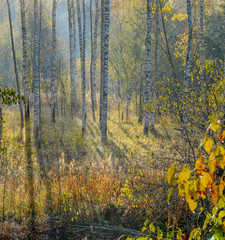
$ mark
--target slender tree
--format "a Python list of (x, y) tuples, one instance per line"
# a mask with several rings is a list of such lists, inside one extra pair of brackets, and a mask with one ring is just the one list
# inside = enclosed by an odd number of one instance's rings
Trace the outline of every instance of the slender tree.
[[(159, 34), (159, 0), (156, 0), (156, 14), (155, 29), (156, 33), (155, 31), (155, 60), (154, 77), (154, 98), (156, 99), (157, 96), (156, 91), (156, 86), (158, 79), (158, 52)], [(154, 100), (154, 108), (153, 112), (152, 117), (151, 129), (154, 130), (155, 128), (156, 109), (156, 100)]]
[(99, 127), (101, 131), (102, 129), (102, 118), (103, 100), (103, 95), (104, 77), (105, 77), (104, 72), (104, 58), (105, 54), (104, 53), (105, 49), (104, 45), (105, 47), (105, 0), (101, 0), (101, 68), (100, 85), (100, 102), (99, 123)]
[(200, 42), (201, 42), (200, 49), (200, 62), (202, 69), (201, 74), (200, 72), (201, 87), (203, 98), (202, 119), (204, 123), (206, 119), (204, 106), (205, 104), (205, 78), (204, 63), (205, 59), (204, 42), (204, 0), (200, 0), (200, 33), (201, 37)]
[(8, 13), (10, 29), (11, 44), (12, 48), (13, 56), (14, 68), (16, 80), (17, 89), (19, 97), (19, 101), (20, 101), (19, 105), (21, 118), (21, 129), (23, 129), (24, 125), (23, 111), (22, 106), (22, 99), (21, 94), (19, 81), (17, 69), (16, 54), (14, 44), (13, 32), (11, 16), (11, 12), (9, 0), (5, 0), (7, 1), (8, 11)]
[(38, 140), (39, 124), (39, 61), (38, 52), (39, 54), (38, 45), (39, 40), (38, 25), (38, 4), (37, 0), (34, 0), (34, 74), (34, 98), (34, 139), (35, 137), (36, 144), (38, 144)]
[(41, 79), (40, 77), (41, 73), (40, 68), (41, 70), (41, 41), (42, 25), (42, 0), (40, 0), (39, 7), (40, 8), (39, 13), (39, 31), (38, 48), (38, 55), (39, 61), (38, 59), (39, 65), (39, 128), (41, 125)]
[(101, 139), (102, 143), (105, 143), (107, 140), (107, 121), (108, 101), (108, 67), (109, 47), (109, 19), (110, 15), (109, 0), (105, 0), (104, 7), (104, 32), (103, 30), (104, 36), (104, 44), (102, 47), (104, 48), (102, 49), (104, 52), (104, 61), (102, 65), (101, 63), (101, 67), (103, 67), (102, 74), (103, 72), (104, 78), (102, 93), (103, 95), (102, 98), (102, 104), (101, 102), (102, 108), (102, 120)]
[(184, 126), (183, 131), (183, 135), (186, 135), (187, 131), (188, 115), (188, 108), (187, 104), (188, 104), (189, 93), (190, 75), (190, 68), (191, 60), (193, 45), (193, 32), (192, 15), (192, 11), (191, 0), (187, 0), (187, 5), (188, 23), (188, 47), (186, 59), (186, 63), (185, 80), (185, 90), (184, 88), (185, 96), (185, 103), (186, 101), (184, 108), (184, 121), (183, 119)]
[(93, 88), (93, 99), (95, 110), (97, 107), (96, 90), (96, 70), (97, 52), (97, 39), (98, 35), (99, 21), (99, 0), (95, 0), (95, 20), (94, 27), (93, 44), (93, 59), (92, 70)]
[(30, 98), (28, 83), (28, 70), (27, 49), (27, 40), (26, 21), (25, 0), (20, 0), (21, 12), (21, 18), (22, 34), (22, 38), (23, 60), (23, 83), (25, 99), (25, 150), (27, 166), (27, 174), (29, 185), (28, 183), (29, 191), (31, 216), (32, 216), (31, 222), (33, 227), (34, 227), (33, 223), (34, 223), (35, 212), (34, 201), (34, 185), (33, 168), (31, 145), (31, 136), (30, 115), (30, 106), (29, 102)]
[(82, 77), (83, 75), (82, 82), (82, 136), (84, 136), (84, 134), (86, 126), (86, 96), (85, 98), (86, 92), (86, 71), (85, 67), (86, 49), (86, 15), (85, 4), (85, 0), (83, 0), (83, 44), (82, 59), (83, 57), (82, 66), (83, 64), (82, 70), (83, 72)]
[(86, 106), (85, 99), (86, 83), (85, 62), (85, 34), (86, 28), (85, 24), (86, 18), (85, 9), (85, 5), (84, 0), (83, 1), (83, 30), (82, 32), (81, 17), (80, 2), (81, 1), (77, 0), (77, 11), (78, 23), (79, 41), (80, 50), (81, 68), (82, 87), (82, 136), (84, 136), (86, 121)]
[(90, 75), (91, 91), (91, 95), (92, 107), (93, 119), (95, 122), (95, 110), (94, 99), (94, 95), (93, 90), (94, 92), (93, 85), (93, 60), (94, 56), (92, 55), (94, 55), (93, 44), (93, 18), (92, 14), (93, 16), (92, 4), (93, 6), (92, 2), (94, 1), (90, 0), (90, 25), (91, 41), (91, 58), (90, 71)]
[[(75, 80), (71, 90), (72, 95), (71, 99), (72, 98), (73, 105), (71, 105), (74, 109), (76, 105), (76, 103), (75, 105), (76, 101), (76, 84), (77, 68), (77, 64), (76, 59), (77, 55), (76, 40), (76, 14), (74, 1), (76, 0), (72, 0), (72, 9), (73, 25), (73, 31), (74, 53), (74, 70)], [(71, 110), (72, 112), (72, 109)]]
[(99, 1), (97, 0), (95, 0), (95, 13), (94, 17), (95, 21), (94, 26), (94, 31), (93, 28), (93, 12), (92, 1), (94, 0), (90, 0), (90, 19), (91, 37), (91, 60), (90, 73), (91, 91), (92, 109), (93, 115), (93, 119), (95, 122), (95, 110), (97, 106), (96, 95), (96, 68), (97, 50), (97, 36), (99, 17), (98, 18), (99, 9), (99, 5), (98, 7)]
[[(150, 80), (151, 72), (151, 20), (152, 16), (151, 9), (151, 0), (147, 0), (147, 47), (146, 52), (147, 52), (146, 71), (146, 86), (145, 101), (145, 105), (148, 106), (150, 105), (150, 84), (151, 78)], [(145, 117), (144, 131), (144, 135), (148, 135), (149, 127), (149, 111), (146, 109), (144, 113)]]
[(56, 54), (57, 50), (56, 43), (56, 0), (53, 0), (52, 15), (52, 48), (51, 65), (51, 122), (55, 123), (53, 122), (57, 121), (55, 119), (55, 95), (56, 91), (55, 87), (56, 83)]
[(76, 89), (75, 78), (75, 74), (74, 54), (74, 42), (75, 40), (73, 36), (73, 15), (72, 11), (71, 0), (67, 0), (68, 13), (69, 31), (69, 37), (70, 55), (70, 70), (71, 88), (71, 103), (70, 101), (71, 107), (71, 114), (73, 118), (74, 109), (74, 105), (75, 103), (74, 101)]

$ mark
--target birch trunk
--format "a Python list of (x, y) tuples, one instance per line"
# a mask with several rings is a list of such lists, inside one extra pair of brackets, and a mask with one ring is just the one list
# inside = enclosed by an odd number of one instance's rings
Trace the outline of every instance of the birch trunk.
[(32, 155), (31, 146), (31, 136), (30, 115), (30, 108), (29, 103), (30, 95), (29, 97), (28, 78), (28, 70), (27, 49), (27, 42), (26, 21), (25, 0), (20, 0), (21, 12), (21, 19), (22, 35), (22, 39), (23, 61), (23, 83), (25, 99), (25, 150), (27, 165), (28, 181), (30, 202), (31, 212), (32, 219), (31, 220), (32, 224), (34, 221), (35, 212), (34, 203), (34, 188), (33, 169), (33, 165), (31, 155)]
[[(147, 53), (146, 72), (146, 86), (145, 101), (145, 105), (148, 106), (150, 105), (150, 87), (151, 61), (151, 20), (152, 16), (151, 9), (151, 0), (147, 0)], [(148, 135), (149, 127), (149, 111), (147, 110), (146, 109), (144, 115), (145, 115), (144, 134), (144, 135)]]
[(38, 141), (39, 123), (39, 61), (38, 52), (39, 54), (38, 45), (39, 41), (38, 26), (38, 4), (37, 0), (34, 0), (34, 77), (33, 75), (34, 81), (34, 137), (37, 145)]
[(95, 16), (94, 31), (93, 48), (93, 64), (92, 68), (93, 74), (92, 72), (93, 82), (93, 98), (95, 110), (97, 107), (96, 90), (96, 70), (97, 52), (97, 38), (98, 34), (99, 20), (99, 0), (95, 0)]
[(96, 68), (97, 50), (97, 36), (99, 17), (98, 18), (99, 9), (98, 11), (99, 5), (99, 0), (95, 0), (95, 13), (94, 34), (93, 31), (93, 15), (92, 0), (90, 0), (90, 19), (91, 37), (91, 62), (90, 73), (91, 91), (92, 105), (93, 119), (95, 122), (95, 111), (97, 107), (96, 92)]
[(77, 50), (76, 45), (76, 23), (75, 19), (76, 15), (74, 3), (74, 0), (72, 0), (72, 9), (73, 25), (73, 34), (74, 50), (74, 72), (75, 80), (73, 85), (72, 86), (71, 93), (72, 91), (72, 97), (73, 107), (75, 110), (76, 106), (76, 83), (77, 69), (76, 56), (76, 54), (77, 56), (76, 51), (77, 53), (76, 48)]
[(10, 29), (11, 44), (12, 48), (13, 56), (14, 68), (16, 80), (17, 90), (19, 97), (19, 101), (20, 101), (19, 105), (21, 118), (21, 129), (23, 129), (24, 125), (23, 111), (22, 106), (22, 99), (21, 94), (19, 81), (17, 69), (16, 56), (14, 44), (13, 32), (11, 16), (11, 12), (9, 0), (6, 0), (7, 2), (8, 9), (8, 13)]
[(84, 136), (86, 125), (86, 96), (85, 98), (86, 90), (86, 71), (85, 67), (86, 43), (86, 17), (85, 4), (85, 0), (83, 0), (83, 43), (82, 60), (83, 58), (82, 65), (83, 65), (82, 68), (83, 73), (82, 84), (82, 136)]
[(52, 17), (52, 51), (51, 68), (51, 121), (53, 124), (56, 120), (55, 119), (55, 97), (56, 89), (55, 91), (56, 73), (56, 36), (56, 0), (53, 0)]
[(40, 52), (41, 46), (41, 40), (42, 24), (42, 0), (40, 0), (40, 4), (39, 7), (40, 5), (39, 18), (39, 32), (38, 49), (38, 55), (39, 61), (38, 59), (39, 65), (39, 129), (41, 126), (41, 82), (40, 77), (41, 61), (41, 50)]
[(200, 33), (201, 37), (200, 42), (201, 42), (200, 49), (200, 62), (202, 69), (201, 74), (200, 72), (201, 87), (203, 99), (202, 108), (202, 119), (204, 124), (206, 120), (205, 109), (205, 75), (204, 64), (205, 60), (204, 47), (204, 0), (200, 0)]
[(105, 75), (104, 74), (104, 60), (105, 52), (104, 54), (105, 48), (105, 19), (105, 0), (101, 0), (101, 69), (100, 86), (100, 108), (99, 125), (101, 131), (102, 129), (102, 117), (103, 101), (103, 97), (104, 79)]
[(193, 45), (193, 35), (192, 37), (193, 32), (192, 15), (192, 13), (191, 0), (187, 0), (187, 5), (188, 23), (188, 48), (186, 60), (186, 64), (185, 79), (185, 91), (184, 89), (185, 97), (184, 116), (183, 125), (184, 123), (183, 134), (184, 135), (186, 135), (187, 130), (188, 118), (188, 109), (189, 93), (190, 75), (190, 68), (191, 60)]
[(155, 128), (156, 108), (156, 98), (157, 96), (156, 91), (156, 86), (158, 79), (158, 50), (159, 32), (159, 0), (156, 0), (156, 23), (155, 32), (156, 30), (155, 37), (155, 61), (154, 78), (154, 96), (155, 100), (154, 101), (154, 107), (152, 117), (152, 119), (151, 128), (153, 132)]
[(105, 0), (104, 13), (104, 46), (103, 44), (104, 50), (104, 62), (103, 66), (101, 63), (101, 65), (103, 68), (104, 79), (103, 86), (103, 92), (102, 101), (103, 99), (102, 106), (102, 120), (101, 139), (102, 143), (105, 143), (107, 140), (107, 120), (108, 100), (108, 70), (109, 44), (109, 21), (110, 13), (109, 4), (109, 0)]
[(93, 53), (94, 55), (93, 50), (93, 26), (92, 22), (93, 18), (92, 7), (92, 0), (90, 0), (90, 25), (91, 41), (91, 58), (90, 71), (90, 75), (91, 91), (91, 95), (92, 107), (93, 119), (95, 123), (95, 108), (94, 104), (93, 87)]
[(69, 31), (69, 37), (70, 55), (70, 70), (71, 88), (71, 114), (73, 118), (74, 108), (75, 103), (74, 101), (75, 95), (74, 97), (75, 83), (75, 76), (74, 69), (75, 71), (74, 56), (74, 46), (73, 29), (72, 11), (71, 4), (71, 0), (67, 0), (68, 13)]

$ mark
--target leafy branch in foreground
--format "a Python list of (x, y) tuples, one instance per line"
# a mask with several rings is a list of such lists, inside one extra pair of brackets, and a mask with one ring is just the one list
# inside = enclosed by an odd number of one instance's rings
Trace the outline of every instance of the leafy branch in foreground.
[[(225, 151), (224, 147), (225, 139), (225, 130), (223, 126), (221, 127), (220, 121), (211, 123), (211, 124), (206, 131), (204, 138), (198, 149), (198, 153), (199, 157), (196, 161), (193, 170), (188, 166), (184, 165), (182, 170), (178, 173), (178, 168), (174, 164), (168, 169), (167, 180), (171, 187), (168, 194), (168, 203), (170, 202), (170, 198), (175, 189), (178, 189), (178, 196), (187, 202), (190, 210), (195, 214), (196, 210), (199, 216), (204, 216), (203, 220), (198, 222), (191, 230), (188, 239), (216, 239), (220, 240), (225, 238), (225, 177), (224, 173), (225, 165)], [(159, 227), (156, 227), (152, 224), (147, 219), (142, 230), (143, 234), (147, 230), (150, 234), (137, 238), (138, 240), (145, 239), (185, 239), (187, 237), (177, 225), (176, 230), (171, 231), (167, 230), (165, 237)]]

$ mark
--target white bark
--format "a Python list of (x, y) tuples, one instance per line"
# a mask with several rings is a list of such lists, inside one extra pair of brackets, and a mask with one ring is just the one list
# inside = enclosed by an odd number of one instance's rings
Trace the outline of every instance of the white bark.
[(55, 87), (56, 81), (56, 54), (57, 50), (56, 43), (56, 0), (53, 0), (52, 17), (52, 46), (51, 71), (51, 122), (55, 123), (53, 122), (57, 121), (55, 119), (55, 95), (56, 91)]
[[(145, 102), (145, 106), (147, 106), (147, 108), (150, 104), (150, 87), (151, 81), (150, 77), (151, 73), (151, 20), (152, 16), (151, 9), (151, 0), (147, 0), (147, 54), (146, 73), (146, 85)], [(149, 125), (149, 111), (147, 110), (145, 110), (145, 114), (144, 112), (145, 117), (144, 134), (147, 135), (148, 135)]]
[(104, 46), (103, 44), (104, 50), (104, 65), (102, 64), (103, 69), (102, 73), (104, 74), (103, 93), (102, 100), (102, 123), (101, 136), (101, 140), (104, 144), (107, 140), (107, 121), (108, 101), (108, 67), (109, 47), (109, 21), (110, 13), (109, 4), (109, 0), (105, 0), (104, 13)]
[(192, 13), (191, 0), (187, 0), (187, 5), (188, 23), (188, 48), (186, 60), (186, 64), (185, 79), (185, 91), (184, 89), (185, 96), (185, 100), (186, 102), (184, 108), (184, 117), (183, 124), (184, 122), (183, 134), (186, 135), (188, 120), (188, 109), (189, 93), (190, 75), (190, 67), (192, 54), (193, 44), (193, 30), (192, 17)]
[(34, 82), (34, 137), (36, 141), (36, 144), (38, 141), (39, 121), (39, 68), (38, 45), (39, 34), (38, 33), (38, 4), (37, 0), (34, 0), (34, 76), (33, 74)]
[[(155, 37), (155, 63), (154, 76), (155, 74), (154, 81), (154, 95), (153, 95), (155, 99), (156, 99), (157, 96), (156, 91), (156, 86), (158, 79), (158, 50), (159, 32), (159, 0), (156, 0), (156, 23), (155, 32), (156, 30)], [(151, 129), (154, 130), (155, 126), (156, 110), (156, 100), (155, 101), (154, 99), (154, 107), (152, 117)]]
[(75, 76), (75, 72), (74, 55), (74, 40), (75, 40), (73, 36), (73, 23), (72, 14), (71, 0), (67, 0), (68, 13), (69, 31), (69, 37), (70, 55), (70, 70), (71, 88), (71, 114), (73, 117), (74, 108), (75, 102), (74, 104), (75, 95), (74, 91), (76, 92)]

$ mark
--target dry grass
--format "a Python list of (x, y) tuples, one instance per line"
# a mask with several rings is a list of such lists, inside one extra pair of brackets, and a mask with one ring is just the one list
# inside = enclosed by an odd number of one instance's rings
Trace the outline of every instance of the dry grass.
[[(163, 230), (178, 223), (179, 213), (172, 213), (172, 207), (167, 204), (168, 185), (165, 178), (168, 168), (175, 159), (179, 158), (179, 155), (170, 142), (161, 124), (157, 124), (155, 133), (150, 133), (148, 137), (142, 135), (143, 127), (137, 123), (137, 118), (133, 116), (131, 122), (117, 122), (112, 115), (108, 125), (108, 142), (106, 146), (101, 145), (99, 128), (97, 124), (88, 118), (85, 137), (83, 140), (79, 130), (81, 123), (78, 117), (72, 120), (69, 116), (66, 120), (60, 117), (55, 125), (51, 124), (45, 108), (41, 133), (42, 145), (41, 157), (46, 169), (47, 174), (43, 177), (43, 173), (40, 167), (40, 156), (35, 153), (35, 149), (33, 146), (34, 177), (36, 238), (46, 235), (52, 234), (50, 230), (54, 228), (58, 235), (68, 227), (93, 223), (121, 227), (113, 237), (125, 234), (130, 234), (123, 229), (132, 229), (137, 231), (141, 229), (144, 221), (148, 219), (160, 225)], [(26, 164), (24, 154), (24, 147), (20, 132), (18, 115), (16, 111), (5, 110), (5, 119), (3, 139), (3, 145), (7, 145), (7, 150), (2, 157), (2, 170), (0, 188), (1, 193), (0, 208), (0, 216), (2, 220), (2, 233), (14, 235), (21, 239), (26, 237), (29, 230), (30, 203), (27, 186)], [(167, 128), (173, 141), (178, 141), (177, 135), (171, 122), (164, 116), (167, 123)], [(86, 239), (110, 239), (108, 234), (108, 238), (91, 238), (90, 228), (86, 226), (90, 236)], [(181, 211), (189, 211), (181, 201)], [(76, 231), (70, 230), (68, 237), (76, 235)], [(173, 198), (176, 203), (180, 200)], [(20, 228), (25, 228), (24, 233)], [(85, 233), (80, 235), (84, 237)]]

